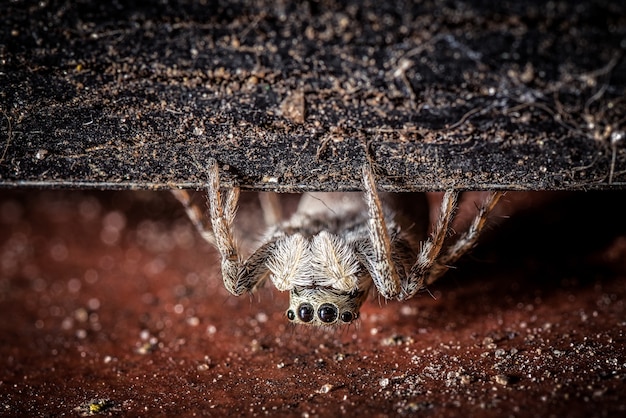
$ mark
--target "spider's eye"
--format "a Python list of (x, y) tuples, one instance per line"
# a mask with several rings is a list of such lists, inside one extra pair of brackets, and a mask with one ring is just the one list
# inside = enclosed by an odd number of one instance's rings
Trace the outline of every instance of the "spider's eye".
[(346, 311), (344, 312), (342, 312), (340, 318), (342, 322), (347, 323), (352, 322), (352, 321), (354, 318), (352, 312)]
[(302, 303), (298, 308), (298, 316), (300, 320), (307, 323), (312, 321), (314, 318), (315, 312), (314, 314), (314, 309), (312, 305), (308, 303)]
[(318, 311), (318, 315), (320, 320), (325, 323), (332, 323), (337, 319), (338, 315), (337, 307), (331, 304), (327, 303), (322, 305), (321, 305)]
[(291, 309), (289, 309), (286, 314), (288, 319), (291, 321), (294, 321), (295, 319), (295, 314), (293, 310)]

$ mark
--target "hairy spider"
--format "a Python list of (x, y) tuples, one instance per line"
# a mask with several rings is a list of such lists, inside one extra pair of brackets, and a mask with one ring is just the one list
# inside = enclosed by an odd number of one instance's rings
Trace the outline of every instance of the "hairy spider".
[(217, 162), (211, 162), (209, 169), (208, 197), (210, 217), (210, 227), (203, 216), (203, 210), (193, 203), (188, 192), (179, 189), (173, 192), (204, 239), (216, 247), (220, 254), (223, 280), (227, 289), (234, 295), (252, 292), (268, 278), (279, 291), (290, 291), (290, 304), (286, 314), (290, 321), (300, 324), (325, 325), (348, 324), (359, 318), (360, 308), (373, 285), (384, 298), (403, 300), (410, 298), (443, 275), (463, 254), (473, 247), (486, 222), (488, 215), (502, 196), (502, 192), (491, 192), (480, 207), (468, 230), (443, 251), (444, 241), (449, 231), (457, 204), (458, 191), (444, 192), (439, 216), (431, 235), (418, 245), (414, 245), (406, 232), (401, 230), (392, 213), (383, 204), (376, 189), (374, 177), (368, 164), (362, 168), (363, 199), (356, 199), (348, 193), (306, 193), (301, 198), (297, 210), (290, 219), (270, 225), (263, 244), (246, 259), (242, 258), (234, 238), (233, 228), (240, 188), (233, 187), (221, 192), (219, 169)]

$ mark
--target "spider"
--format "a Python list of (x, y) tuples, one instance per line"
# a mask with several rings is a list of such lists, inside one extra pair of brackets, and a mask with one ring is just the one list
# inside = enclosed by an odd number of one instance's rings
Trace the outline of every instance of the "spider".
[(351, 193), (305, 193), (299, 201), (298, 208), (291, 218), (270, 226), (263, 242), (248, 258), (243, 258), (234, 239), (233, 228), (240, 191), (238, 187), (227, 188), (224, 195), (220, 189), (220, 176), (218, 162), (210, 162), (207, 191), (210, 217), (210, 227), (204, 217), (202, 209), (193, 203), (190, 194), (183, 190), (172, 190), (173, 194), (183, 205), (188, 216), (204, 239), (217, 248), (220, 254), (223, 280), (228, 291), (237, 296), (247, 292), (253, 292), (269, 278), (278, 290), (290, 292), (290, 303), (285, 315), (292, 323), (312, 325), (333, 325), (350, 324), (359, 317), (360, 308), (373, 287), (386, 299), (407, 300), (443, 275), (459, 258), (474, 246), (486, 223), (488, 215), (496, 205), (503, 192), (491, 192), (479, 208), (468, 230), (443, 251), (444, 243), (451, 226), (457, 204), (458, 191), (446, 191), (443, 196), (440, 213), (431, 235), (418, 245), (414, 245), (406, 231), (402, 230), (378, 194), (373, 173), (369, 165), (362, 167), (362, 185), (365, 199), (355, 199)]

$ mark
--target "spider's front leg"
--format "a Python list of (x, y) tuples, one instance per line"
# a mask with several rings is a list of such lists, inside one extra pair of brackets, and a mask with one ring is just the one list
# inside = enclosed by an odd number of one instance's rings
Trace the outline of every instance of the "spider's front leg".
[(410, 298), (423, 288), (424, 282), (428, 272), (435, 262), (443, 247), (445, 238), (455, 211), (458, 192), (450, 191), (445, 193), (439, 218), (432, 236), (422, 244), (417, 260), (409, 270), (400, 264), (398, 255), (393, 254), (394, 249), (402, 250), (402, 246), (399, 241), (394, 244), (384, 217), (381, 200), (378, 195), (373, 174), (368, 166), (363, 167), (363, 183), (369, 214), (369, 236), (371, 246), (366, 257), (369, 271), (378, 290), (385, 298), (402, 300)]
[(254, 291), (268, 276), (266, 261), (274, 244), (271, 240), (260, 247), (247, 259), (243, 261), (234, 237), (233, 225), (237, 210), (237, 205), (240, 191), (238, 187), (234, 187), (227, 190), (223, 199), (220, 187), (219, 165), (214, 160), (209, 166), (209, 180), (207, 190), (211, 228), (203, 219), (202, 212), (192, 203), (189, 195), (186, 191), (178, 190), (172, 191), (175, 197), (183, 204), (188, 216), (203, 238), (218, 249), (220, 254), (222, 275), (225, 286), (230, 293), (238, 296), (246, 292)]
[(260, 247), (245, 261), (241, 258), (237, 244), (235, 240), (233, 225), (237, 210), (237, 205), (240, 191), (239, 187), (235, 186), (227, 190), (224, 201), (220, 192), (219, 166), (214, 160), (209, 168), (209, 182), (207, 190), (210, 210), (210, 217), (215, 240), (215, 245), (221, 255), (221, 267), (224, 284), (228, 291), (237, 296), (252, 291), (265, 280), (268, 275), (266, 261), (273, 245), (271, 241), (264, 244)]
[(395, 264), (393, 258), (391, 238), (385, 219), (381, 201), (377, 191), (373, 174), (369, 165), (365, 165), (362, 170), (365, 198), (368, 209), (369, 220), (368, 221), (369, 243), (365, 252), (364, 250), (366, 266), (379, 293), (389, 300), (395, 298), (401, 293), (401, 284), (397, 266)]

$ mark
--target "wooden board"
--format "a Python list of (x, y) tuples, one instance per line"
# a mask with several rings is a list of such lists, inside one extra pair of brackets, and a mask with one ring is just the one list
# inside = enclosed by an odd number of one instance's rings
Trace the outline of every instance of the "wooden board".
[(268, 2), (175, 2), (120, 5), (54, 2), (3, 2), (0, 9), (6, 31), (0, 31), (0, 187), (20, 186), (119, 189), (201, 188), (205, 183), (207, 161), (214, 158), (224, 166), (226, 182), (238, 182), (244, 189), (285, 191), (360, 189), (359, 172), (368, 152), (383, 190), (400, 191), (459, 189), (564, 190), (625, 188), (626, 182), (626, 61), (623, 56), (626, 36), (626, 5), (621, 1), (546, 2), (542, 1), (391, 2)]

